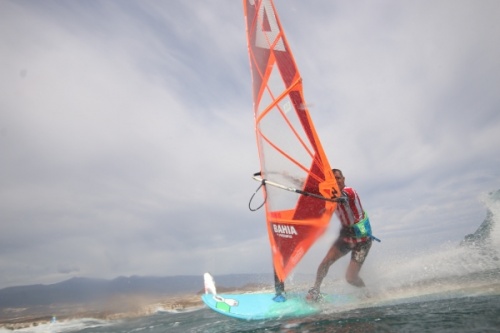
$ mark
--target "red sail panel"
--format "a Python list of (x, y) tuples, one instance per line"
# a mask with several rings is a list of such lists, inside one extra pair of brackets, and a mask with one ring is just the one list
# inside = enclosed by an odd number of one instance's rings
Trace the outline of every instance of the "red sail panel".
[[(264, 179), (289, 187), (330, 198), (333, 191), (339, 191), (304, 100), (301, 77), (287, 41), (272, 0), (244, 0), (248, 48), (253, 85), (253, 96), (256, 134), (262, 174)], [(266, 186), (266, 216), (275, 272), (283, 282), (313, 244), (324, 232), (336, 207), (335, 203), (308, 196), (300, 195), (270, 186)]]

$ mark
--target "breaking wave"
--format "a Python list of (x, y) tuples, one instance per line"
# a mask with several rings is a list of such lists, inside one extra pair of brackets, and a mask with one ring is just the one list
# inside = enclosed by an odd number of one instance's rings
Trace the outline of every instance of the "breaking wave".
[(498, 250), (500, 246), (500, 190), (485, 196), (482, 200), (487, 209), (487, 216), (475, 233), (465, 236), (460, 245), (452, 244), (443, 245), (439, 250), (428, 251), (411, 257), (397, 257), (383, 263), (384, 267), (375, 279), (374, 283), (379, 294), (403, 294), (408, 297), (420, 295), (441, 293), (468, 294), (500, 294), (500, 254)]

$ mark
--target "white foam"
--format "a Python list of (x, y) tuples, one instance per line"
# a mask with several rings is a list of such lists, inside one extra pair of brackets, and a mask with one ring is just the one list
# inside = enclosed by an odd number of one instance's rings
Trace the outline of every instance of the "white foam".
[(14, 330), (8, 332), (18, 332), (41, 333), (57, 333), (70, 332), (80, 330), (87, 328), (92, 328), (106, 326), (112, 324), (107, 321), (89, 318), (85, 318), (81, 319), (75, 319), (44, 323), (33, 326), (28, 327)]

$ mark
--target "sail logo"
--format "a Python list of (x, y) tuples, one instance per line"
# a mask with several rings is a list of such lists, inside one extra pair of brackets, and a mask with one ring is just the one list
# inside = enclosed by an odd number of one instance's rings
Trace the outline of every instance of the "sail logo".
[[(257, 20), (255, 35), (255, 46), (262, 48), (271, 49), (271, 46), (274, 45), (273, 49), (280, 51), (285, 51), (284, 43), (281, 37), (278, 23), (271, 2), (268, 0), (262, 0), (258, 13)], [(255, 7), (255, 0), (249, 0), (249, 3)], [(277, 40), (275, 39), (280, 38)]]
[(294, 227), (295, 226), (276, 224), (272, 224), (274, 233), (283, 238), (293, 238), (294, 235), (298, 235), (298, 233)]

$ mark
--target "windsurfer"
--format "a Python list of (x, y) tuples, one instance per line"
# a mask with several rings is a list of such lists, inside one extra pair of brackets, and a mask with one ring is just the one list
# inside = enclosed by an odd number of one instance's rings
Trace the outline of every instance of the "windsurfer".
[(356, 191), (352, 188), (345, 186), (345, 179), (340, 169), (332, 169), (336, 180), (342, 195), (338, 200), (338, 205), (336, 212), (342, 226), (339, 236), (333, 244), (322, 261), (318, 268), (314, 286), (310, 289), (307, 295), (307, 299), (313, 301), (317, 301), (321, 298), (320, 287), (331, 265), (340, 258), (351, 251), (351, 259), (346, 274), (346, 279), (348, 283), (357, 287), (365, 287), (364, 281), (359, 276), (359, 272), (372, 244), (371, 230), (368, 218), (362, 207), (359, 197)]

